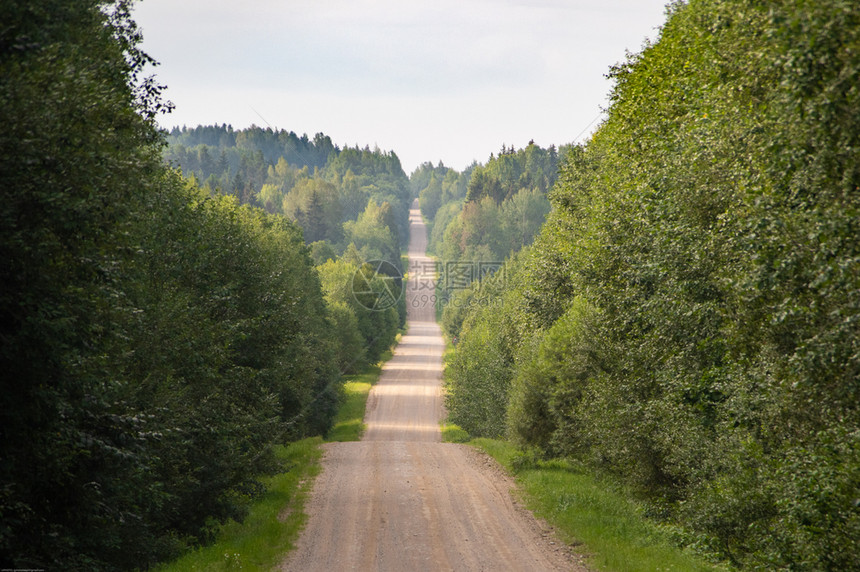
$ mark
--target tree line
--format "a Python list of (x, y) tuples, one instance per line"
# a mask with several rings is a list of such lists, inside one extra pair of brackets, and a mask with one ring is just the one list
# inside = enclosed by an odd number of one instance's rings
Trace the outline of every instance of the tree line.
[[(342, 373), (376, 360), (391, 343), (406, 314), (402, 305), (375, 309), (374, 293), (389, 285), (366, 261), (384, 251), (398, 265), (409, 185), (394, 153), (336, 149), (324, 135), (309, 141), (281, 133), (283, 151), (269, 162), (275, 174), (290, 145), (307, 153), (309, 164), (287, 168), (293, 173), (314, 166), (313, 180), (355, 173), (363, 205), (341, 242), (306, 244), (311, 230), (294, 213), (268, 212), (253, 202), (264, 181), (251, 194), (202, 184), (192, 168), (183, 173), (165, 162), (174, 152), (154, 120), (171, 106), (160, 98), (162, 88), (142, 71), (153, 60), (139, 49), (140, 37), (127, 1), (9, 1), (3, 3), (4, 24), (0, 34), (0, 193), (0, 258), (3, 262), (0, 295), (0, 371), (0, 563), (2, 567), (83, 570), (143, 569), (212, 538), (222, 521), (240, 519), (249, 501), (261, 493), (260, 476), (280, 469), (271, 453), (273, 445), (328, 431), (340, 397)], [(234, 132), (226, 128), (196, 129), (226, 150), (242, 149), (232, 175), (250, 178), (249, 141), (265, 138), (258, 130)]]
[(410, 179), (414, 192), (418, 194), (421, 212), (429, 222), (428, 251), (440, 261), (439, 300), (447, 300), (474, 280), (493, 272), (512, 254), (529, 245), (537, 234), (550, 209), (547, 193), (556, 181), (560, 156), (554, 145), (545, 150), (531, 141), (523, 150), (503, 145), (497, 157), (493, 154), (485, 164), (474, 163), (461, 173), (442, 165), (423, 164), (413, 173)]
[(671, 5), (659, 39), (611, 69), (614, 86), (607, 118), (587, 144), (570, 148), (563, 157), (559, 179), (549, 194), (553, 209), (533, 244), (509, 259), (504, 269), (461, 292), (445, 314), (444, 329), (461, 340), (445, 371), (450, 419), (474, 435), (507, 436), (538, 457), (566, 457), (622, 480), (646, 499), (648, 513), (667, 523), (680, 524), (678, 540), (711, 552), (742, 569), (860, 570), (860, 350), (860, 50), (860, 12), (852, 2), (787, 0), (763, 4), (747, 0), (692, 0)]
[[(284, 217), (300, 227), (321, 280), (326, 301), (339, 342), (336, 361), (343, 373), (353, 373), (376, 361), (392, 343), (397, 330), (406, 323), (405, 297), (400, 296), (392, 307), (381, 307), (379, 298), (391, 291), (401, 294), (403, 269), (401, 254), (408, 240), (408, 212), (412, 198), (410, 182), (396, 154), (366, 147), (338, 147), (325, 134), (318, 133), (311, 139), (305, 134), (300, 137), (291, 131), (253, 127), (237, 130), (227, 125), (173, 128), (167, 137), (163, 157), (168, 164), (178, 167), (184, 175), (212, 196), (230, 196), (240, 204), (261, 209), (275, 217)], [(217, 162), (206, 159), (218, 156)]]
[[(166, 161), (181, 168), (185, 176), (193, 176), (209, 193), (234, 195), (241, 203), (260, 207), (273, 214), (282, 214), (301, 224), (307, 243), (316, 243), (314, 250), (342, 254), (351, 243), (368, 259), (385, 259), (399, 266), (400, 252), (408, 237), (408, 211), (412, 198), (410, 183), (395, 153), (366, 148), (335, 146), (329, 137), (319, 132), (310, 140), (306, 134), (299, 137), (293, 132), (252, 127), (240, 131), (223, 125), (175, 129), (167, 137), (168, 146), (164, 154)], [(381, 216), (391, 235), (369, 233), (360, 222), (361, 218), (377, 220)]]

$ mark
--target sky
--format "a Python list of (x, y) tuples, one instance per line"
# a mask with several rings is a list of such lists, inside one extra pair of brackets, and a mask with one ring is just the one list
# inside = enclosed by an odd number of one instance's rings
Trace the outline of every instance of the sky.
[(143, 33), (143, 49), (161, 64), (150, 72), (167, 87), (163, 96), (176, 106), (173, 112), (158, 119), (163, 128), (230, 123), (236, 130), (254, 125), (313, 135), (322, 131), (338, 145), (378, 148), (397, 153), (407, 174), (428, 160), (461, 170), (474, 161), (483, 163), (503, 146), (523, 148), (532, 140), (543, 147), (584, 141), (601, 121), (612, 85), (606, 75), (613, 64), (624, 61), (627, 52), (640, 52), (646, 39), (656, 40), (665, 18), (665, 0), (246, 0), (139, 0), (133, 14)]

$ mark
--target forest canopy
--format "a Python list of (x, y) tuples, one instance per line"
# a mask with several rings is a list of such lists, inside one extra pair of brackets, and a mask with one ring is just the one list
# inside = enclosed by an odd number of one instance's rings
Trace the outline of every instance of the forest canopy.
[[(327, 135), (221, 124), (161, 131), (155, 120), (171, 108), (157, 82), (143, 73), (150, 63), (126, 0), (4, 0), (0, 34), (0, 337), (0, 568), (142, 570), (211, 540), (223, 522), (241, 519), (266, 474), (279, 470), (272, 447), (329, 430), (341, 396), (342, 375), (378, 362), (405, 322), (405, 303), (381, 309), (355, 292), (357, 280), (368, 293), (400, 279), (410, 205), (416, 197), (429, 227), (429, 250), (439, 261), (443, 329), (455, 345), (444, 370), (448, 418), (472, 435), (513, 439), (530, 459), (560, 459), (625, 484), (681, 542), (745, 570), (860, 570), (860, 140), (860, 12), (853, 0), (693, 0), (671, 3), (659, 38), (608, 71), (613, 84), (606, 121), (582, 145), (509, 147), (461, 171), (425, 162), (407, 177), (395, 152), (336, 145)], [(391, 263), (390, 275), (378, 275), (376, 261)]]
[[(659, 39), (609, 72), (615, 83), (607, 119), (589, 141), (564, 153), (559, 180), (549, 193), (553, 209), (531, 248), (509, 261), (500, 273), (468, 290), (458, 307), (445, 313), (444, 328), (461, 341), (446, 370), (450, 419), (474, 435), (508, 436), (541, 456), (571, 458), (622, 479), (650, 500), (650, 512), (693, 533), (694, 543), (746, 569), (845, 570), (860, 567), (860, 361), (860, 10), (844, 0), (759, 2), (744, 0), (695, 0), (674, 4)], [(452, 234), (442, 248), (452, 250), (463, 244)]]
[[(378, 280), (364, 257), (391, 256), (398, 267), (410, 189), (395, 155), (367, 150), (338, 149), (322, 134), (311, 141), (290, 135), (203, 127), (184, 134), (199, 164), (182, 173), (164, 161), (183, 150), (160, 130), (154, 120), (171, 106), (160, 98), (162, 87), (142, 72), (152, 60), (139, 49), (140, 35), (125, 1), (4, 1), (0, 46), (0, 203), (0, 319), (0, 401), (0, 567), (82, 570), (144, 569), (209, 540), (227, 519), (241, 519), (249, 502), (262, 491), (260, 476), (278, 470), (272, 446), (328, 431), (341, 394), (341, 374), (375, 362), (391, 344), (406, 314), (403, 305), (373, 313), (346, 292), (357, 274), (369, 283)], [(265, 183), (282, 199), (293, 192), (295, 212), (254, 203)], [(318, 259), (338, 266), (341, 271), (317, 270)], [(350, 234), (343, 234), (343, 221), (355, 220)], [(343, 179), (354, 193), (345, 199)]]
[[(339, 255), (352, 243), (371, 258), (382, 259), (400, 267), (400, 250), (405, 248), (408, 234), (407, 223), (412, 194), (409, 181), (395, 153), (377, 149), (341, 147), (333, 144), (330, 138), (319, 132), (310, 140), (307, 135), (297, 136), (294, 132), (255, 127), (238, 130), (226, 125), (189, 128), (174, 128), (167, 137), (165, 161), (180, 168), (185, 176), (192, 177), (211, 194), (233, 194), (242, 203), (260, 207), (273, 214), (282, 214), (299, 223), (309, 244), (324, 241)], [(390, 213), (383, 216), (392, 235), (384, 239), (361, 235), (361, 228), (348, 230), (344, 223), (355, 223), (363, 216), (374, 218), (379, 207)]]
[(532, 242), (550, 209), (547, 193), (557, 179), (560, 155), (554, 145), (545, 150), (531, 141), (523, 150), (503, 145), (497, 157), (493, 154), (485, 164), (474, 163), (461, 173), (442, 165), (422, 164), (411, 176), (412, 191), (417, 193), (422, 214), (429, 223), (429, 238), (428, 251), (439, 260), (440, 277), (436, 296), (443, 305), (459, 295), (475, 280), (495, 272), (507, 258)]

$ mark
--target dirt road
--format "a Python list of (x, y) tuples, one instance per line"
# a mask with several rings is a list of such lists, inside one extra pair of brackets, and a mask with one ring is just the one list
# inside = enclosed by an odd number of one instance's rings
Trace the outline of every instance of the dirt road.
[(365, 419), (367, 429), (361, 442), (326, 444), (322, 472), (317, 479), (308, 507), (309, 520), (295, 551), (283, 565), (281, 570), (333, 572), (344, 570), (379, 571), (455, 570), (459, 571), (546, 570), (577, 570), (558, 543), (529, 513), (516, 505), (511, 498), (512, 483), (492, 460), (468, 446), (440, 443), (439, 421), (443, 411), (440, 380), (443, 342), (429, 297), (433, 292), (432, 262), (425, 257), (426, 231), (415, 203), (410, 214), (410, 279), (407, 288), (408, 330), (370, 394)]

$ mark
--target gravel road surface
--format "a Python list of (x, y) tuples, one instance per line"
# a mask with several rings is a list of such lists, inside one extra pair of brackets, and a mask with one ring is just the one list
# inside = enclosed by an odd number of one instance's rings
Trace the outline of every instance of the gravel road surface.
[(567, 548), (557, 541), (549, 528), (512, 500), (513, 482), (491, 458), (466, 445), (442, 443), (438, 424), (443, 413), (441, 378), (443, 342), (431, 299), (433, 292), (433, 263), (425, 254), (427, 238), (416, 200), (410, 213), (409, 278), (407, 285), (408, 330), (369, 396), (365, 420), (367, 429), (361, 442), (325, 444), (323, 466), (306, 509), (310, 518), (295, 549), (280, 569), (299, 572), (456, 570), (461, 571), (488, 571), (585, 570)]

